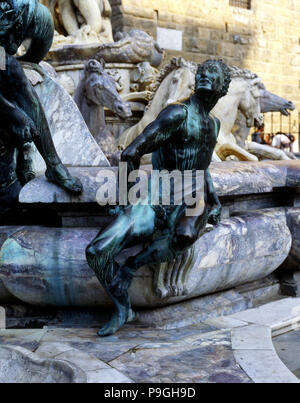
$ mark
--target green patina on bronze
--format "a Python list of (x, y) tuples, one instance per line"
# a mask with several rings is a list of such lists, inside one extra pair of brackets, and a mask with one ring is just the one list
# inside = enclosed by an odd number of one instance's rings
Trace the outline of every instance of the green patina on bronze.
[[(26, 159), (24, 148), (28, 142), (34, 142), (46, 163), (47, 167), (46, 176), (50, 179), (71, 192), (80, 193), (82, 189), (82, 185), (78, 180), (71, 177), (68, 171), (61, 162), (55, 149), (45, 114), (35, 91), (26, 77), (18, 60), (34, 63), (39, 63), (49, 51), (53, 40), (54, 28), (51, 16), (47, 8), (40, 4), (38, 0), (7, 0), (0, 2), (0, 45), (5, 51), (5, 70), (0, 70), (0, 118), (1, 122), (0, 135), (0, 200), (1, 212), (5, 206), (10, 206), (17, 201), (20, 188), (33, 177), (30, 160)], [(14, 55), (25, 39), (31, 39), (30, 45), (25, 55), (18, 59)]]
[[(166, 206), (136, 205), (120, 209), (117, 217), (104, 231), (100, 232), (96, 238), (87, 248), (87, 261), (95, 272), (100, 282), (115, 303), (116, 311), (111, 320), (97, 333), (101, 336), (106, 336), (114, 333), (127, 322), (131, 321), (134, 316), (130, 303), (128, 291), (135, 273), (142, 265), (171, 261), (189, 249), (207, 230), (207, 224), (219, 224), (221, 214), (221, 207), (208, 168), (210, 164), (220, 128), (219, 120), (210, 116), (210, 112), (221, 97), (227, 94), (230, 82), (230, 75), (227, 67), (223, 62), (212, 60), (201, 64), (196, 75), (195, 92), (190, 98), (179, 103), (168, 106), (122, 154), (121, 160), (128, 163), (129, 173), (139, 168), (141, 157), (146, 154), (153, 153), (153, 169), (161, 171), (204, 171), (205, 181), (205, 208), (191, 218), (186, 215), (187, 206)], [(142, 243), (142, 249), (137, 255), (126, 258), (121, 264), (118, 256), (126, 249)]]

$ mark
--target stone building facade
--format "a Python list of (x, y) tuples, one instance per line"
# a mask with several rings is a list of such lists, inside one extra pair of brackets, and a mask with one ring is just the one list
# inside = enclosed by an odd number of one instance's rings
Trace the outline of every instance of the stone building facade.
[[(268, 90), (295, 102), (296, 110), (290, 118), (281, 118), (282, 129), (286, 131), (292, 130), (296, 134), (299, 130), (300, 92), (300, 0), (294, 0), (119, 0), (110, 0), (113, 10), (113, 27), (114, 31), (122, 30), (127, 31), (133, 28), (143, 29), (154, 37), (166, 49), (167, 61), (174, 55), (182, 55), (185, 59), (201, 62), (208, 58), (217, 57), (223, 58), (227, 63), (247, 68), (256, 73), (262, 78)], [(279, 130), (280, 126), (279, 113), (273, 116), (273, 131)], [(271, 132), (271, 114), (266, 116), (267, 131)]]

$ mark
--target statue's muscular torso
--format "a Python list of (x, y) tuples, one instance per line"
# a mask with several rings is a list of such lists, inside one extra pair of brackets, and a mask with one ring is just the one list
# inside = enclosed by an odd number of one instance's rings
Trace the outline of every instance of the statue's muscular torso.
[(188, 170), (204, 170), (208, 169), (217, 140), (220, 124), (218, 119), (199, 113), (199, 108), (190, 99), (180, 104), (172, 105), (164, 111), (168, 113), (171, 120), (175, 119), (177, 124), (172, 130), (172, 134), (168, 141), (161, 145), (158, 150), (153, 153), (153, 165), (154, 169), (161, 170), (166, 169), (170, 171), (177, 169), (181, 171)]
[(149, 125), (145, 129), (122, 154), (122, 161), (126, 161), (130, 163), (130, 170), (139, 168), (141, 157), (146, 154), (153, 153), (152, 161), (154, 170), (166, 170), (170, 171), (177, 170), (207, 170), (210, 164), (220, 128), (220, 124), (219, 120), (210, 116), (206, 111), (202, 110), (199, 102), (192, 97), (181, 103), (171, 105), (164, 109), (155, 120)]

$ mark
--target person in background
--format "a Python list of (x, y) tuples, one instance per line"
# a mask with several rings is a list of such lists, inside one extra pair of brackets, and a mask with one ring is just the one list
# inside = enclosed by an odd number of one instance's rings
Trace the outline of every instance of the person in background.
[(265, 144), (264, 139), (264, 124), (261, 125), (261, 126), (256, 129), (256, 130), (252, 135), (252, 141), (255, 142), (259, 144)]
[(293, 144), (295, 140), (295, 137), (291, 134), (290, 133), (288, 134), (281, 132), (277, 132), (273, 140), (272, 145), (274, 147), (283, 150), (287, 152), (292, 152), (293, 150)]
[(271, 136), (268, 132), (267, 134), (264, 134), (264, 144), (271, 146), (272, 145), (272, 141)]

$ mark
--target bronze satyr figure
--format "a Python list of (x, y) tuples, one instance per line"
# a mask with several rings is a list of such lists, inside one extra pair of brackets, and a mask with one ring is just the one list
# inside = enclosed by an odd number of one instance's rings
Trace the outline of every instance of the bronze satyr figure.
[[(120, 209), (116, 218), (107, 228), (102, 231), (88, 247), (86, 253), (88, 262), (95, 272), (97, 277), (115, 304), (116, 310), (111, 320), (98, 332), (99, 336), (111, 335), (126, 323), (134, 319), (134, 314), (131, 307), (128, 291), (136, 271), (145, 264), (171, 261), (191, 247), (207, 230), (207, 224), (218, 225), (221, 215), (221, 207), (208, 169), (210, 164), (220, 128), (219, 120), (210, 116), (210, 112), (221, 97), (226, 96), (230, 83), (230, 75), (227, 67), (222, 61), (210, 60), (199, 66), (196, 76), (195, 92), (190, 98), (168, 106), (122, 154), (121, 160), (128, 163), (128, 172), (139, 169), (141, 157), (145, 154), (153, 153), (152, 161), (154, 170), (181, 171), (204, 171), (205, 186), (204, 195), (205, 208), (192, 216), (186, 214), (187, 207), (184, 203), (172, 206), (130, 205)], [(123, 264), (119, 264), (117, 258), (123, 250), (142, 243), (144, 245), (143, 250), (135, 256), (128, 257)]]
[(78, 180), (72, 177), (62, 163), (56, 152), (45, 114), (35, 91), (27, 79), (19, 62), (14, 56), (18, 49), (25, 39), (31, 39), (31, 44), (26, 54), (20, 59), (27, 62), (39, 63), (49, 51), (53, 38), (54, 28), (51, 16), (48, 10), (36, 0), (7, 0), (0, 2), (0, 45), (5, 51), (5, 69), (0, 69), (0, 119), (1, 123), (0, 132), (0, 213), (4, 211), (4, 207), (11, 207), (18, 199), (18, 195), (22, 185), (32, 178), (31, 167), (23, 156), (24, 145), (30, 141), (34, 143), (45, 161), (47, 168), (46, 175), (49, 180), (53, 181), (67, 190), (74, 193), (82, 193), (82, 185)]

